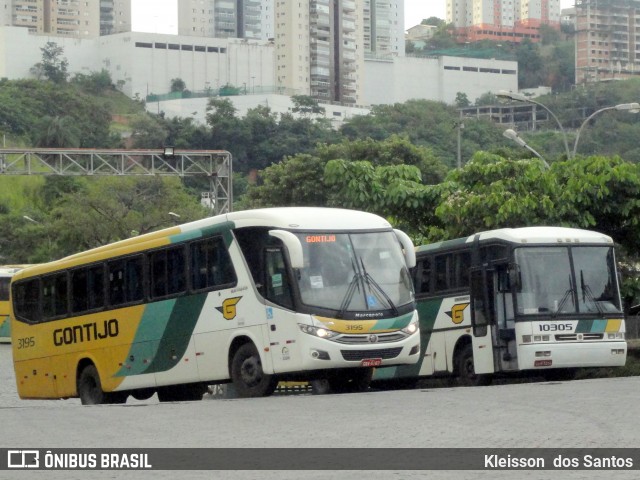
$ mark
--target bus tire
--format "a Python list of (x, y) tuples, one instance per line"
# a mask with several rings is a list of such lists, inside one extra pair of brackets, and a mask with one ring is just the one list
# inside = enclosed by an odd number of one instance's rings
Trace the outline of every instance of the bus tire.
[(95, 405), (107, 403), (107, 394), (102, 390), (100, 378), (96, 368), (92, 363), (83, 368), (77, 380), (77, 389), (82, 405)]
[(246, 343), (239, 347), (232, 358), (230, 375), (237, 394), (240, 398), (263, 397), (271, 395), (274, 391), (278, 383), (277, 378), (273, 375), (266, 375), (263, 370), (259, 353), (253, 343)]
[(457, 382), (459, 386), (486, 386), (491, 384), (492, 380), (492, 376), (489, 374), (476, 374), (474, 368), (473, 349), (471, 344), (467, 344), (463, 348), (457, 358)]
[(150, 398), (156, 393), (155, 389), (151, 388), (142, 388), (144, 389), (140, 389), (132, 390), (130, 393), (133, 398), (140, 401), (148, 400)]

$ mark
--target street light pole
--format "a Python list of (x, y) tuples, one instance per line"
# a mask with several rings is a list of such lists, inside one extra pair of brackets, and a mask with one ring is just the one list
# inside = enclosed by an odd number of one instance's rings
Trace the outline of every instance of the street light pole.
[(535, 150), (526, 143), (517, 133), (517, 132), (512, 129), (508, 129), (503, 132), (503, 136), (515, 142), (519, 145), (529, 150), (544, 163), (546, 169), (549, 169), (550, 167), (546, 160)]
[(561, 123), (554, 113), (550, 109), (544, 105), (521, 94), (502, 90), (495, 95), (502, 98), (507, 98), (515, 101), (534, 104), (542, 108), (550, 114), (557, 124), (562, 134), (567, 159), (571, 159), (571, 153), (569, 149), (567, 137), (566, 133)]
[(598, 114), (602, 112), (610, 110), (627, 111), (631, 113), (636, 113), (640, 112), (640, 103), (632, 103), (620, 104), (615, 106), (602, 108), (596, 111), (586, 118), (578, 130), (575, 140), (573, 148), (573, 153), (572, 158), (575, 158), (580, 137), (582, 129), (588, 124), (590, 120)]

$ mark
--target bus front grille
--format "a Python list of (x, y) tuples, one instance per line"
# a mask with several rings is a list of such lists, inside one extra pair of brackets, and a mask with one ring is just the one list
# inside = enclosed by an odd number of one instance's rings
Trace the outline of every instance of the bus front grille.
[(600, 333), (585, 333), (581, 334), (559, 334), (554, 336), (556, 341), (566, 341), (587, 340), (601, 340), (604, 338), (604, 334)]
[[(338, 343), (349, 344), (371, 344), (371, 335), (365, 334), (361, 334), (359, 335), (343, 335), (333, 340)], [(399, 341), (407, 337), (405, 334), (397, 332), (391, 332), (393, 333), (379, 334), (376, 335), (376, 343), (381, 343), (394, 342)]]
[(386, 349), (364, 350), (340, 350), (344, 360), (351, 361), (360, 361), (364, 359), (372, 359), (376, 358), (385, 359), (389, 359), (396, 358), (400, 353), (403, 347), (399, 347), (395, 348)]

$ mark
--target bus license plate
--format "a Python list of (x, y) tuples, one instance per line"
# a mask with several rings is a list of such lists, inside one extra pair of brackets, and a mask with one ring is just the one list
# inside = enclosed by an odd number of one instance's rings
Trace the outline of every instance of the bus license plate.
[(552, 360), (548, 359), (549, 360), (545, 359), (546, 360), (535, 360), (534, 363), (534, 367), (547, 367), (552, 366)]
[(372, 359), (363, 359), (361, 362), (361, 366), (364, 367), (377, 367), (381, 365), (382, 363), (382, 359), (380, 358), (376, 358)]

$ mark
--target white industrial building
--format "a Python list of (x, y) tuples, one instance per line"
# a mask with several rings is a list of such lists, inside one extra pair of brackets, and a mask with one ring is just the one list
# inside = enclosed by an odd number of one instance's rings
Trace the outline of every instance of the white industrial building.
[[(115, 83), (128, 97), (137, 98), (168, 93), (172, 79), (179, 78), (185, 82), (187, 89), (194, 92), (210, 90), (215, 91), (229, 83), (248, 95), (244, 99), (234, 98), (241, 111), (252, 102), (254, 106), (267, 104), (275, 110), (279, 104), (285, 112), (291, 108), (289, 95), (305, 95), (309, 92), (278, 89), (276, 81), (275, 45), (267, 41), (240, 39), (228, 39), (149, 33), (128, 32), (89, 39), (67, 38), (31, 35), (23, 28), (6, 26), (0, 28), (0, 78), (17, 79), (34, 77), (31, 68), (42, 60), (41, 48), (50, 40), (63, 48), (64, 56), (69, 62), (69, 74), (97, 72), (106, 68)], [(430, 58), (400, 57), (380, 59), (368, 58), (364, 60), (362, 95), (358, 104), (348, 107), (329, 104), (325, 105), (328, 118), (342, 120), (356, 114), (366, 113), (366, 108), (371, 105), (400, 103), (412, 99), (425, 99), (453, 103), (458, 92), (464, 92), (471, 101), (487, 92), (496, 92), (500, 90), (517, 91), (517, 62), (444, 56)], [(188, 112), (203, 122), (207, 98), (189, 100)], [(148, 102), (149, 111), (184, 111), (174, 103), (188, 100), (172, 100), (170, 109), (169, 102)]]

